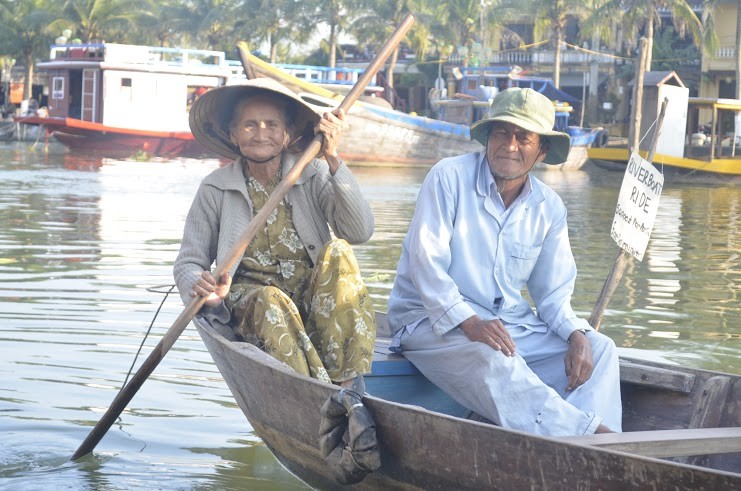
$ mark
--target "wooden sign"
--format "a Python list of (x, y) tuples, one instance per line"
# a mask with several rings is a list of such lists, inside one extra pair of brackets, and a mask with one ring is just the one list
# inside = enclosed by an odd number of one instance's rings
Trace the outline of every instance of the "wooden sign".
[(649, 162), (636, 153), (633, 153), (628, 163), (622, 184), (611, 230), (611, 236), (621, 248), (641, 262), (646, 249), (655, 220), (664, 183), (664, 176)]

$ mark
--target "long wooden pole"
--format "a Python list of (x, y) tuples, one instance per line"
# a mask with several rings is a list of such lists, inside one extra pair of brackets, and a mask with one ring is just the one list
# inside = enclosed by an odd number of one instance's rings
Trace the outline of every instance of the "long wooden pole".
[[(620, 248), (612, 268), (606, 280), (599, 297), (587, 322), (596, 330), (600, 330), (599, 329), (604, 312), (609, 301), (614, 293), (627, 265), (629, 260), (632, 256), (624, 250)], [(653, 162), (656, 148), (663, 124), (668, 99), (666, 97), (662, 103), (655, 130), (647, 158), (648, 162)], [(637, 145), (633, 150), (638, 151)]]
[[(91, 452), (109, 429), (148, 377), (163, 358), (205, 302), (207, 297), (196, 296), (182, 312), (126, 386), (124, 386), (114, 399), (106, 412), (70, 459), (75, 460)], [(307, 164), (317, 156), (323, 143), (323, 137), (320, 133), (311, 142), (288, 174), (282, 179), (265, 204), (252, 220), (240, 237), (237, 244), (230, 250), (225, 261), (218, 265), (214, 273), (214, 278), (220, 278), (243, 254), (250, 242), (294, 184)], [(357, 82), (337, 108), (347, 112), (401, 41), (414, 23), (414, 17), (410, 14), (400, 24), (359, 78)]]
[(640, 48), (639, 55), (636, 66), (633, 91), (632, 96), (632, 108), (633, 112), (630, 124), (629, 139), (628, 146), (629, 152), (638, 152), (640, 138), (642, 117), (643, 89), (647, 51), (647, 39), (642, 37), (640, 40)]

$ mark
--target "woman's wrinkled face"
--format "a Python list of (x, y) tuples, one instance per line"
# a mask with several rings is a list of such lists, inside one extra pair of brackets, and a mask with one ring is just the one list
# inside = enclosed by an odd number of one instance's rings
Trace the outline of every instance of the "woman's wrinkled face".
[(254, 97), (237, 107), (238, 114), (236, 114), (232, 122), (230, 134), (231, 142), (239, 147), (241, 153), (247, 160), (260, 163), (269, 161), (282, 153), (289, 141), (289, 132), (283, 105), (264, 98)]

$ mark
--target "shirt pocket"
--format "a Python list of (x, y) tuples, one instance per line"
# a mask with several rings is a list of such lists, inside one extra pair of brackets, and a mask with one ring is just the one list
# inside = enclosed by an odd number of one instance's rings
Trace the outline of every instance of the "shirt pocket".
[(535, 265), (542, 249), (542, 245), (532, 245), (515, 242), (512, 249), (507, 268), (507, 272), (514, 284), (515, 288), (520, 289), (526, 284)]

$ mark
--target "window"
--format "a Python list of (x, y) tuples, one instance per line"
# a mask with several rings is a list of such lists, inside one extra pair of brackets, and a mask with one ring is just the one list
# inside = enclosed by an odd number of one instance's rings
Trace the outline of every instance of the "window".
[(53, 77), (52, 84), (52, 93), (51, 95), (52, 99), (59, 100), (64, 99), (65, 93), (64, 83), (65, 81), (64, 77)]
[(121, 86), (124, 87), (132, 87), (132, 79), (130, 78), (122, 78), (121, 81)]

